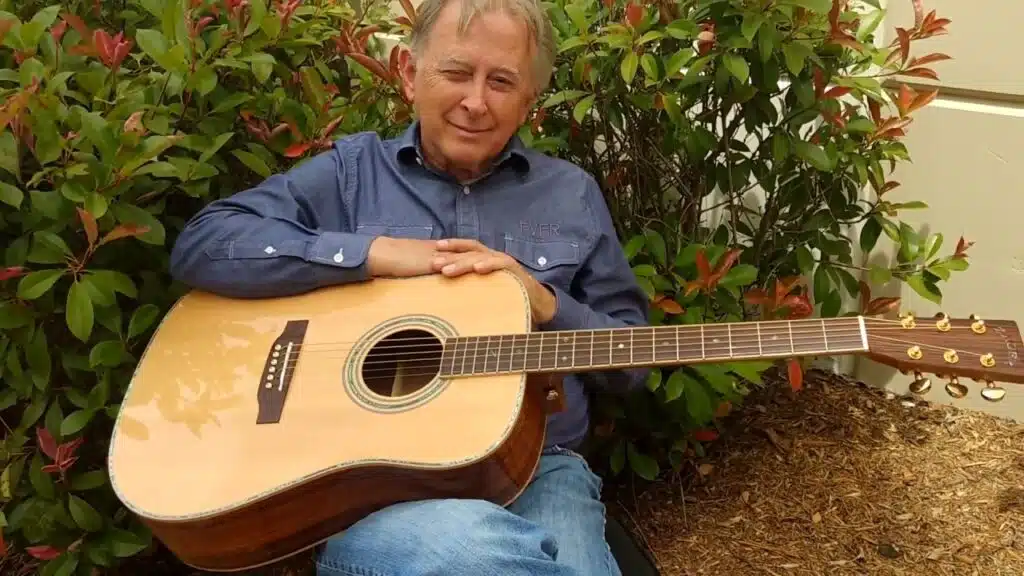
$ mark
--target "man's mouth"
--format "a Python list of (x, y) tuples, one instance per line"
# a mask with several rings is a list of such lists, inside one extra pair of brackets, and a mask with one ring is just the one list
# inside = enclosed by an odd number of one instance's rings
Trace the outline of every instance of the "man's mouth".
[(483, 133), (487, 131), (487, 129), (480, 129), (468, 128), (458, 124), (451, 123), (451, 125), (461, 131), (471, 134), (478, 134)]

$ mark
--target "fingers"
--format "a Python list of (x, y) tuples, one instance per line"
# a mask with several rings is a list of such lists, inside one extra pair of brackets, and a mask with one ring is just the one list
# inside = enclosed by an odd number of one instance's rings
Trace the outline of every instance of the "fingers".
[(502, 253), (490, 252), (465, 252), (459, 254), (443, 256), (435, 259), (434, 268), (442, 274), (449, 277), (456, 277), (471, 272), (481, 274), (489, 273), (497, 270), (509, 268), (509, 258)]
[(485, 245), (474, 239), (453, 238), (449, 239), (442, 239), (437, 242), (437, 249), (446, 252), (460, 252), (483, 251), (490, 251)]

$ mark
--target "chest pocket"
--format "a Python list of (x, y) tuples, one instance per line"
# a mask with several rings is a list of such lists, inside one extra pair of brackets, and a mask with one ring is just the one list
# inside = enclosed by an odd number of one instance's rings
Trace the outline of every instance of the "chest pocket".
[(358, 224), (356, 230), (357, 233), (362, 234), (380, 236), (386, 236), (395, 238), (418, 239), (432, 239), (434, 227), (432, 225), (410, 224)]
[(515, 259), (522, 265), (539, 281), (551, 284), (567, 291), (580, 266), (580, 251), (578, 242), (566, 241), (537, 241), (518, 239), (505, 236), (504, 251)]

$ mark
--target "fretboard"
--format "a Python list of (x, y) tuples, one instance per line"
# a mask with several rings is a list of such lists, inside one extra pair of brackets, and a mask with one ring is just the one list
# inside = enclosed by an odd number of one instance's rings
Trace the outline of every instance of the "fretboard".
[(440, 370), (442, 376), (449, 377), (521, 372), (574, 372), (639, 367), (867, 352), (868, 346), (862, 317), (842, 318), (766, 321), (693, 325), (537, 332), (524, 334), (454, 337), (445, 341)]

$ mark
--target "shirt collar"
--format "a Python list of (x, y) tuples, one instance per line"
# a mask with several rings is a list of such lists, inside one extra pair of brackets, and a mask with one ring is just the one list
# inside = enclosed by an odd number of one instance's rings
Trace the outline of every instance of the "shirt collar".
[[(419, 140), (420, 122), (417, 120), (412, 123), (398, 139), (397, 157), (399, 161), (406, 162), (416, 161), (422, 163), (423, 155)], [(531, 169), (525, 146), (518, 135), (513, 135), (498, 157), (494, 165), (499, 167), (507, 164), (519, 171), (525, 172)]]

